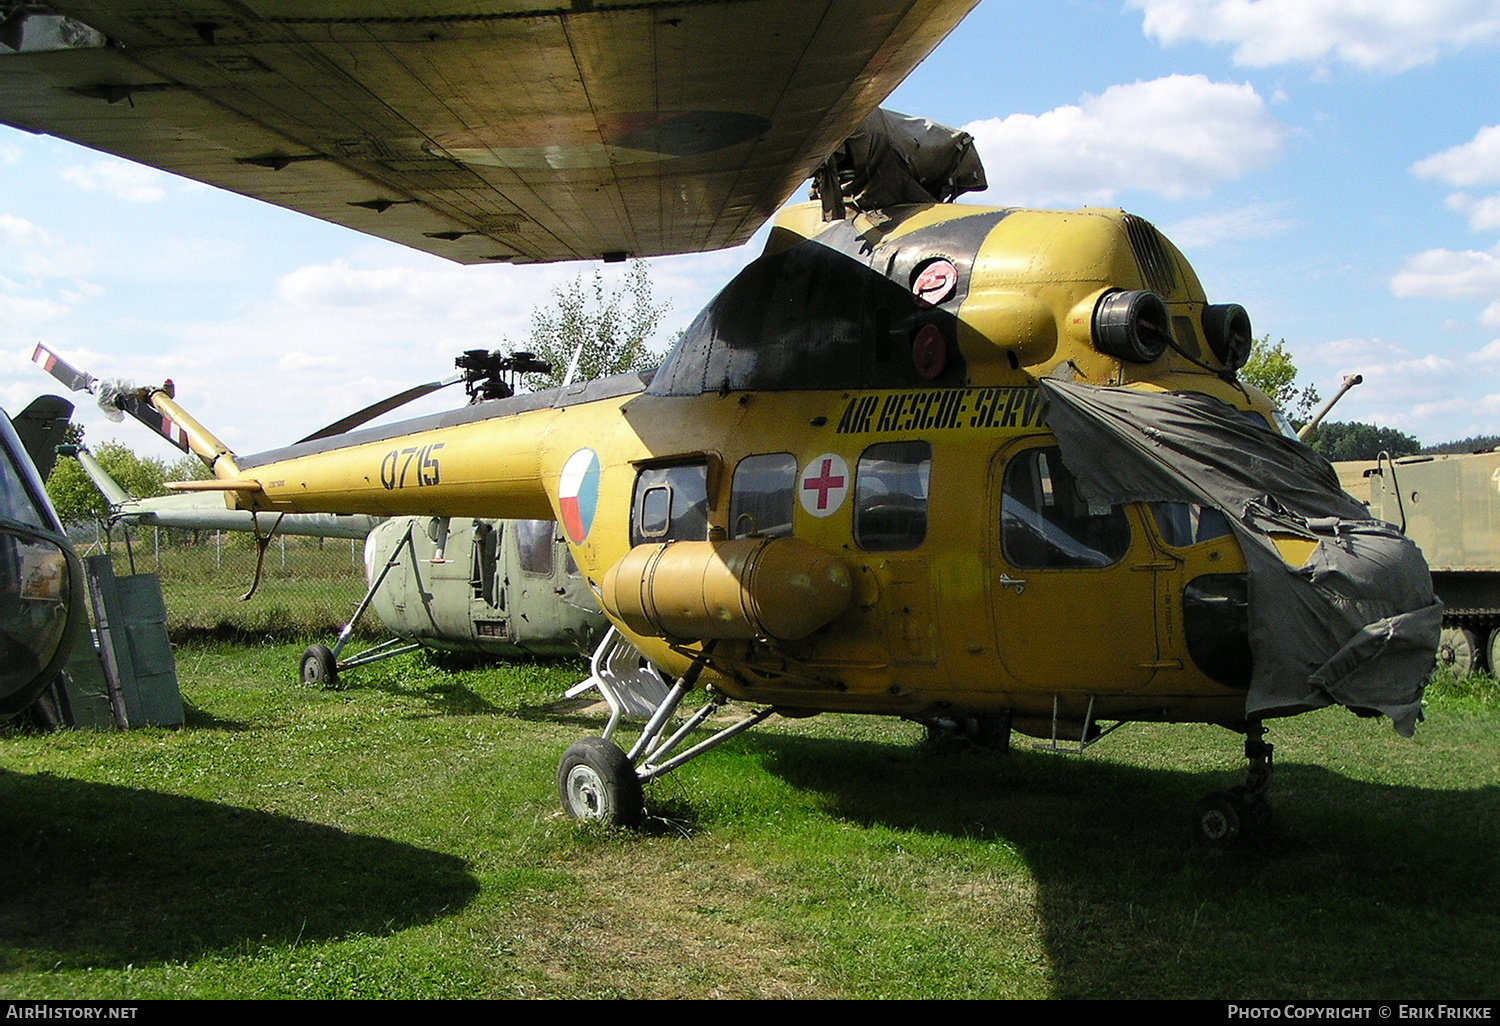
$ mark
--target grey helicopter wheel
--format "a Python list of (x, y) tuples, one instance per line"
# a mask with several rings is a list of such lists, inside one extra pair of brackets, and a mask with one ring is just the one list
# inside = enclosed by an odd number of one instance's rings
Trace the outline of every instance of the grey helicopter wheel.
[(300, 667), (300, 678), (303, 685), (324, 686), (336, 684), (338, 680), (337, 662), (331, 649), (321, 644), (314, 644), (307, 648), (302, 657)]
[(1209, 794), (1199, 801), (1193, 813), (1193, 829), (1196, 843), (1204, 847), (1222, 849), (1235, 847), (1240, 837), (1242, 826), (1241, 804), (1230, 793), (1221, 791)]
[(560, 763), (557, 776), (559, 792), (564, 810), (574, 819), (605, 824), (631, 827), (639, 825), (644, 815), (643, 791), (634, 766), (623, 750), (604, 738), (592, 737), (578, 741), (569, 748)]

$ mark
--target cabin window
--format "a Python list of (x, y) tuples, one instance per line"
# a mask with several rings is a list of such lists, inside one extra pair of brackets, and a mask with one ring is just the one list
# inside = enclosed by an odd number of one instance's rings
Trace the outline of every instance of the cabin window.
[(1078, 492), (1073, 474), (1064, 466), (1057, 446), (1026, 450), (1012, 459), (1005, 472), (1002, 503), (1002, 547), (1006, 561), (1013, 567), (1033, 569), (1060, 568), (1102, 568), (1118, 562), (1129, 548), (1131, 535), (1128, 519), (1120, 506), (1091, 507)]
[(754, 533), (771, 537), (786, 537), (792, 534), (798, 466), (796, 458), (790, 452), (749, 456), (741, 460), (735, 470), (731, 495), (730, 520), (733, 537), (740, 538)]
[(894, 551), (915, 549), (925, 542), (931, 465), (931, 445), (924, 441), (872, 444), (862, 455), (857, 466), (855, 489), (854, 537), (857, 544), (866, 551)]
[(536, 576), (550, 577), (553, 571), (553, 558), (555, 522), (548, 520), (513, 520), (520, 569), (524, 572)]
[(643, 468), (637, 477), (632, 512), (631, 532), (633, 545), (646, 544), (676, 540), (706, 540), (708, 532), (707, 465), (699, 463), (662, 467)]
[(1231, 531), (1228, 519), (1220, 510), (1192, 503), (1174, 502), (1158, 502), (1152, 504), (1153, 515), (1163, 539), (1169, 546), (1185, 548), (1229, 535)]

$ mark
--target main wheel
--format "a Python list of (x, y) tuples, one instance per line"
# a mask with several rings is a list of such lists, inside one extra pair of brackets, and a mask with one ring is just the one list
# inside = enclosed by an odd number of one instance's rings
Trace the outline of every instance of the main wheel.
[(1239, 838), (1242, 826), (1240, 804), (1227, 792), (1214, 792), (1204, 797), (1195, 807), (1193, 822), (1195, 841), (1203, 847), (1222, 849), (1234, 847)]
[(308, 647), (303, 654), (300, 666), (300, 678), (302, 683), (306, 685), (324, 686), (336, 684), (338, 680), (337, 662), (331, 649), (321, 644), (315, 644)]
[(643, 818), (644, 802), (641, 784), (631, 761), (621, 749), (604, 738), (592, 737), (578, 741), (567, 750), (559, 766), (557, 777), (559, 792), (564, 810), (573, 818), (608, 825), (637, 826)]
[(1500, 628), (1496, 628), (1489, 633), (1485, 652), (1487, 661), (1487, 665), (1492, 673), (1500, 672), (1495, 668), (1500, 667)]
[(1438, 653), (1438, 663), (1450, 668), (1456, 678), (1463, 679), (1479, 667), (1479, 646), (1474, 633), (1470, 629), (1459, 627), (1446, 627), (1441, 630)]

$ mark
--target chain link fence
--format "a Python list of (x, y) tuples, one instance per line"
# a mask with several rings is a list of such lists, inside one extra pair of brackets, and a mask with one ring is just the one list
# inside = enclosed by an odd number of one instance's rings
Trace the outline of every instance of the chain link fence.
[[(168, 630), (174, 640), (202, 637), (250, 637), (302, 638), (336, 633), (347, 621), (366, 592), (362, 540), (276, 535), (266, 550), (260, 584), (250, 599), (242, 599), (255, 579), (256, 547), (253, 535), (241, 532), (187, 531), (149, 526), (116, 525), (108, 534), (96, 524), (73, 524), (68, 532), (81, 556), (107, 552), (112, 558), (116, 575), (151, 572), (160, 575), (168, 616)], [(379, 620), (367, 613), (356, 632), (373, 637), (381, 632)]]

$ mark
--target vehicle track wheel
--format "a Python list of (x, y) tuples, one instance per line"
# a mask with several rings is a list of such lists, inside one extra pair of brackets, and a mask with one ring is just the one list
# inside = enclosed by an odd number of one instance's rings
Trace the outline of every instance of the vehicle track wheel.
[(644, 802), (641, 784), (631, 761), (619, 747), (601, 737), (591, 737), (578, 741), (569, 748), (560, 763), (557, 776), (559, 792), (564, 810), (573, 818), (602, 824), (632, 827), (640, 824), (644, 814)]
[(1242, 825), (1241, 804), (1229, 792), (1213, 792), (1200, 800), (1194, 810), (1193, 821), (1194, 836), (1196, 843), (1204, 847), (1219, 849), (1227, 849), (1235, 846), (1240, 836)]
[(1439, 663), (1449, 667), (1456, 678), (1462, 679), (1478, 668), (1479, 650), (1477, 639), (1470, 629), (1459, 627), (1444, 627), (1441, 632), (1439, 641), (1438, 658)]
[(300, 667), (300, 678), (303, 685), (326, 686), (336, 684), (338, 680), (337, 662), (331, 649), (321, 644), (314, 644), (307, 648), (302, 657)]
[(1500, 628), (1496, 628), (1489, 632), (1486, 648), (1486, 663), (1492, 674), (1496, 672), (1496, 667), (1500, 665)]

